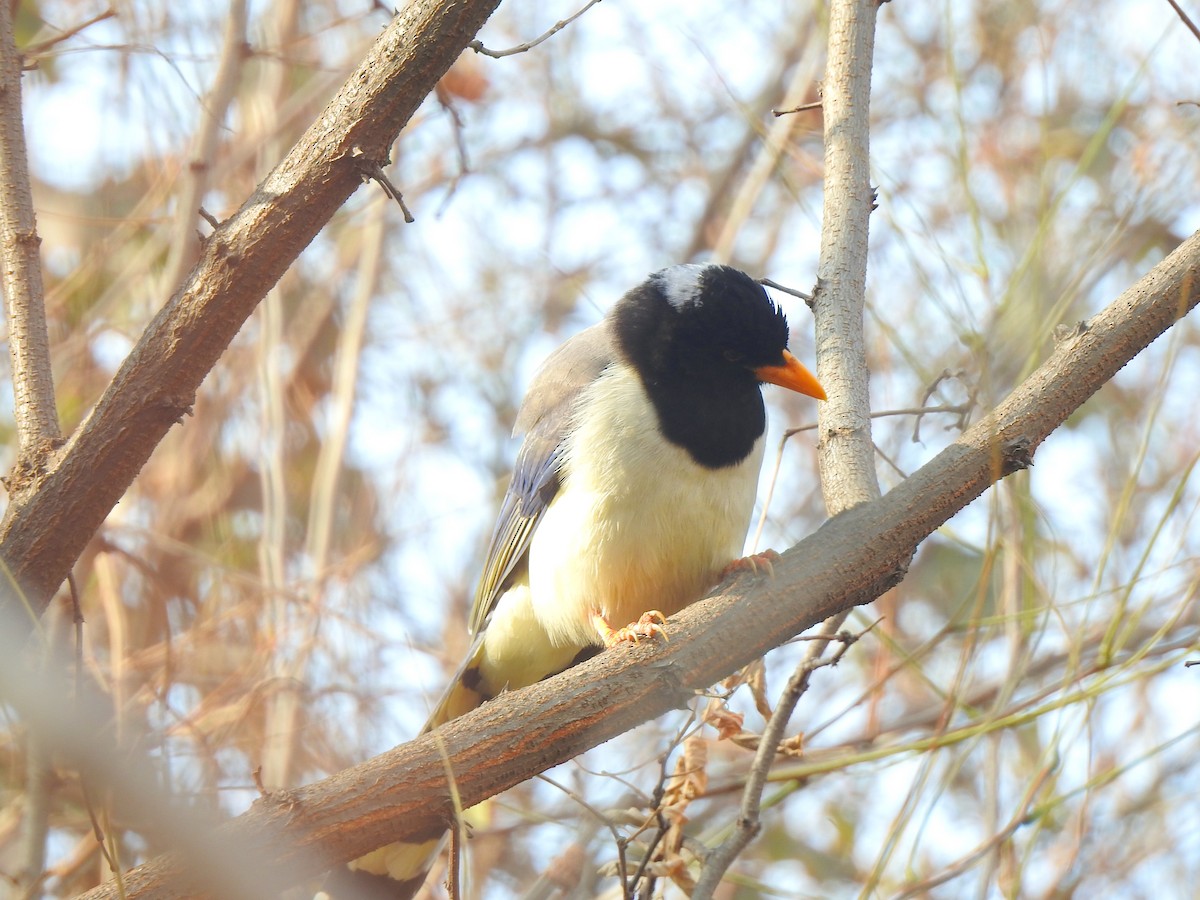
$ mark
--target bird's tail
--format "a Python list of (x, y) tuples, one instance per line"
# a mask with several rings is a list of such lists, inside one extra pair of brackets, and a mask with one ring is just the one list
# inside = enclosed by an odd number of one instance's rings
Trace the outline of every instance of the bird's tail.
[[(446, 839), (444, 835), (424, 842), (395, 842), (365, 855), (330, 873), (314, 900), (408, 900), (418, 892), (436, 861)], [(435, 707), (422, 730), (424, 734), (480, 706), (487, 698), (478, 688), (478, 672), (483, 650), (482, 640), (477, 639), (461, 668), (452, 680)]]

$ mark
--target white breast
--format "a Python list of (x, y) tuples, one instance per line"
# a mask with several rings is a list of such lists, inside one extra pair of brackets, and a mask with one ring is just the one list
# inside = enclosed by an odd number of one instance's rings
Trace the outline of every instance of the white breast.
[(566, 454), (563, 483), (532, 537), (528, 558), (532, 611), (555, 645), (580, 647), (598, 642), (589, 618), (592, 612), (602, 612), (614, 628), (627, 625), (652, 608), (671, 615), (713, 585), (720, 570), (741, 553), (753, 508), (763, 451), (761, 437), (745, 460), (734, 466), (712, 471), (697, 465), (683, 449), (667, 443), (658, 432), (656, 416), (632, 368), (617, 364), (586, 389), (577, 408), (588, 411), (577, 422)]

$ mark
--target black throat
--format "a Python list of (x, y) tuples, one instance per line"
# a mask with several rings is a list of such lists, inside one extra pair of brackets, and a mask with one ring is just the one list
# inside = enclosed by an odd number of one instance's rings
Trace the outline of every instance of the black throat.
[(741, 365), (733, 365), (723, 358), (720, 347), (681, 328), (678, 314), (650, 281), (628, 293), (614, 310), (611, 325), (617, 349), (637, 373), (656, 412), (661, 433), (669, 442), (684, 449), (696, 463), (711, 470), (734, 466), (745, 459), (765, 430), (766, 417), (759, 383), (751, 370)]
[(639, 372), (644, 386), (657, 414), (660, 430), (667, 440), (685, 450), (697, 464), (710, 469), (730, 467), (745, 460), (765, 430), (766, 418), (759, 384), (748, 374), (740, 378), (705, 377), (694, 373), (691, 378)]

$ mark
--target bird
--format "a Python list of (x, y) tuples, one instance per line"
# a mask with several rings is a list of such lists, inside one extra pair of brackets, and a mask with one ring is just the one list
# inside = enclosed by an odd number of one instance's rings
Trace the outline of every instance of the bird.
[[(617, 301), (603, 320), (572, 337), (551, 354), (534, 377), (516, 417), (514, 435), (524, 435), (486, 555), (468, 623), (473, 640), (467, 657), (430, 715), (425, 733), (503, 693), (540, 681), (607, 647), (664, 634), (666, 620), (738, 567), (755, 500), (767, 425), (761, 385), (768, 382), (819, 400), (827, 399), (820, 382), (788, 351), (789, 327), (783, 313), (754, 278), (730, 266), (683, 264), (656, 271)], [(437, 842), (392, 844), (331, 873), (322, 889), (327, 900), (411, 897), (419, 888), (441, 848)]]

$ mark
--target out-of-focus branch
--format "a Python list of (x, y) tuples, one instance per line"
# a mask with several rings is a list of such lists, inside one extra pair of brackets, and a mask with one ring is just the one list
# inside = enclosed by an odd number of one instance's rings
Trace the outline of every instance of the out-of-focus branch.
[(240, 82), (247, 54), (247, 0), (230, 0), (219, 64), (211, 86), (199, 109), (199, 121), (191, 144), (178, 198), (168, 260), (163, 269), (160, 282), (166, 291), (177, 285), (193, 262), (200, 249), (200, 240), (196, 225), (201, 202), (208, 188), (209, 178), (225, 117)]
[[(121, 741), (113, 732), (111, 699), (102, 695), (86, 680), (72, 682), (70, 660), (62, 653), (30, 665), (20, 627), (21, 610), (16, 600), (9, 598), (0, 607), (0, 694), (28, 725), (41, 753), (79, 769), (90, 784), (107, 790), (117, 814), (173, 849), (179, 869), (196, 888), (224, 900), (260, 900), (278, 895), (288, 882), (288, 875), (261, 864), (249, 848), (235, 844), (216, 827), (214, 817), (197, 809), (195, 805), (164, 790), (160, 764), (136, 744)], [(0, 595), (12, 593), (12, 586), (0, 582)]]
[(16, 50), (10, 4), (0, 4), (0, 105), (0, 264), (8, 325), (19, 454), (16, 466), (5, 485), (16, 498), (27, 492), (60, 437), (54, 393), (37, 230), (30, 185), (21, 104), (22, 58)]
[[(813, 625), (870, 600), (897, 583), (922, 540), (999, 479), (1028, 465), (1041, 442), (1143, 348), (1200, 302), (1200, 231), (1107, 308), (1058, 344), (1054, 353), (995, 410), (884, 497), (848, 509), (781, 556), (770, 579), (744, 577), (671, 618), (669, 643), (651, 642), (601, 655), (553, 678), (501, 696), (432, 733), (305, 788), (272, 794), (219, 830), (219, 838), (257, 857), (261, 871), (285, 872), (296, 882), (394, 840), (416, 841), (442, 833), (452, 809), (445, 772), (453, 772), (455, 798), (468, 807), (688, 701), (692, 691), (705, 688)], [(132, 900), (202, 896), (184, 881), (179, 855), (156, 858), (126, 874), (124, 896)], [(85, 900), (116, 900), (117, 888), (108, 884), (84, 894)]]
[[(712, 262), (729, 263), (733, 258), (735, 241), (753, 212), (762, 193), (778, 169), (780, 160), (787, 151), (791, 135), (805, 123), (795, 117), (773, 120), (767, 129), (750, 168), (735, 193), (712, 249), (711, 258)], [(784, 92), (782, 103), (794, 103), (806, 96), (816, 77), (819, 55), (819, 32), (814, 29), (799, 51), (790, 82)]]
[(208, 237), (196, 266), (147, 328), (97, 404), (63, 448), (50, 458), (35, 492), (14, 499), (0, 527), (0, 557), (34, 615), (39, 614), (73, 562), (172, 425), (189, 413), (197, 388), (260, 300), (362, 181), (359, 157), (384, 161), (400, 130), (495, 8), (500, 0), (420, 0), (406, 5), (375, 42), (360, 65), (305, 134), (234, 215)]
[(329, 551), (336, 514), (337, 492), (355, 404), (358, 373), (365, 341), (370, 300), (377, 294), (385, 251), (387, 205), (380, 199), (367, 209), (361, 235), (361, 252), (354, 292), (348, 300), (335, 358), (329, 427), (317, 458), (311, 487), (305, 547), (311, 566), (313, 601), (323, 592), (328, 578)]

